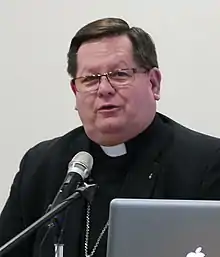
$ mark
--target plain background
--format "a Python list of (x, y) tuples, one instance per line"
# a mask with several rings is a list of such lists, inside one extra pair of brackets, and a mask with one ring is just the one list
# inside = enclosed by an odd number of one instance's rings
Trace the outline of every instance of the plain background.
[(132, 1), (124, 0), (97, 0), (87, 1), (65, 0), (0, 0), (0, 115), (1, 119), (0, 132), (0, 211), (8, 196), (11, 184), (15, 174), (18, 170), (20, 161), (26, 151), (40, 141), (62, 135), (81, 124), (74, 109), (75, 100), (69, 86), (69, 78), (66, 71), (66, 56), (71, 39), (80, 27), (93, 20), (105, 17), (118, 17), (126, 19), (131, 26), (137, 26), (141, 27), (151, 34), (156, 44), (161, 71), (163, 75), (162, 86), (162, 98), (158, 106), (158, 110), (186, 126), (204, 133), (220, 137), (220, 114), (219, 103), (220, 85), (219, 81), (220, 65), (220, 0), (186, 0), (182, 1), (164, 0), (145, 1), (141, 0)]

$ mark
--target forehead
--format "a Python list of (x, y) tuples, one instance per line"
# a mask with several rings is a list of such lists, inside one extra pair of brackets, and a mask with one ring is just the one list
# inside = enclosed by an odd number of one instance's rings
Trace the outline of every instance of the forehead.
[(117, 68), (125, 68), (132, 65), (134, 63), (133, 58), (133, 51), (132, 44), (129, 38), (125, 35), (121, 36), (109, 37), (97, 40), (92, 40), (81, 45), (78, 51), (77, 56), (77, 74), (81, 75), (85, 72), (97, 72), (106, 71), (106, 69)]

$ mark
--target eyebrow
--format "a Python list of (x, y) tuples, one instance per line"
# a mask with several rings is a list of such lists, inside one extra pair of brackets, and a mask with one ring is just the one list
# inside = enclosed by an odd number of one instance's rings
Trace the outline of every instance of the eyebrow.
[[(135, 65), (134, 64), (132, 65), (128, 65), (127, 62), (123, 61), (119, 61), (119, 62), (109, 65), (109, 67), (105, 72), (113, 71), (117, 69), (122, 69), (131, 68)], [(83, 68), (80, 75), (77, 76), (79, 77), (83, 76), (87, 76), (96, 74), (100, 73), (100, 67), (102, 66), (96, 67), (84, 67), (84, 70)], [(123, 64), (123, 68), (122, 66)]]

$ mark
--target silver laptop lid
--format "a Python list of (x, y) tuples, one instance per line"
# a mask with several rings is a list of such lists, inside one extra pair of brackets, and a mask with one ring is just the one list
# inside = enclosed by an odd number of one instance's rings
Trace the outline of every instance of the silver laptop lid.
[(171, 200), (137, 199), (114, 199), (110, 205), (110, 214), (107, 251), (107, 257), (205, 257), (220, 257), (220, 202), (214, 201)]

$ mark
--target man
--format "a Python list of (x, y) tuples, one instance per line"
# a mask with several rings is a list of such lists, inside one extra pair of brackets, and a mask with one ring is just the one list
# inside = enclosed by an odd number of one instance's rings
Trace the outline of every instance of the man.
[[(161, 74), (158, 67), (156, 51), (154, 44), (149, 35), (140, 28), (130, 28), (126, 22), (120, 19), (108, 18), (95, 21), (85, 26), (77, 32), (71, 43), (68, 55), (68, 72), (72, 78), (71, 86), (76, 98), (76, 106), (83, 125), (61, 137), (41, 143), (29, 150), (21, 161), (20, 170), (13, 183), (10, 196), (1, 215), (0, 224), (0, 241), (1, 245), (17, 234), (44, 214), (49, 205), (53, 200), (66, 174), (67, 166), (72, 157), (80, 151), (87, 151), (93, 156), (94, 164), (88, 182), (94, 182), (99, 186), (97, 190), (91, 205), (81, 198), (77, 200), (68, 208), (62, 227), (62, 236), (59, 241), (64, 243), (64, 257), (78, 257), (89, 256), (104, 257), (106, 253), (107, 225), (110, 200), (117, 197), (183, 199), (220, 199), (220, 140), (187, 129), (161, 114), (156, 112), (156, 103), (160, 98), (160, 88)], [(5, 255), (7, 257), (54, 256), (54, 247), (57, 229), (51, 229), (47, 234), (45, 225), (26, 240)]]

